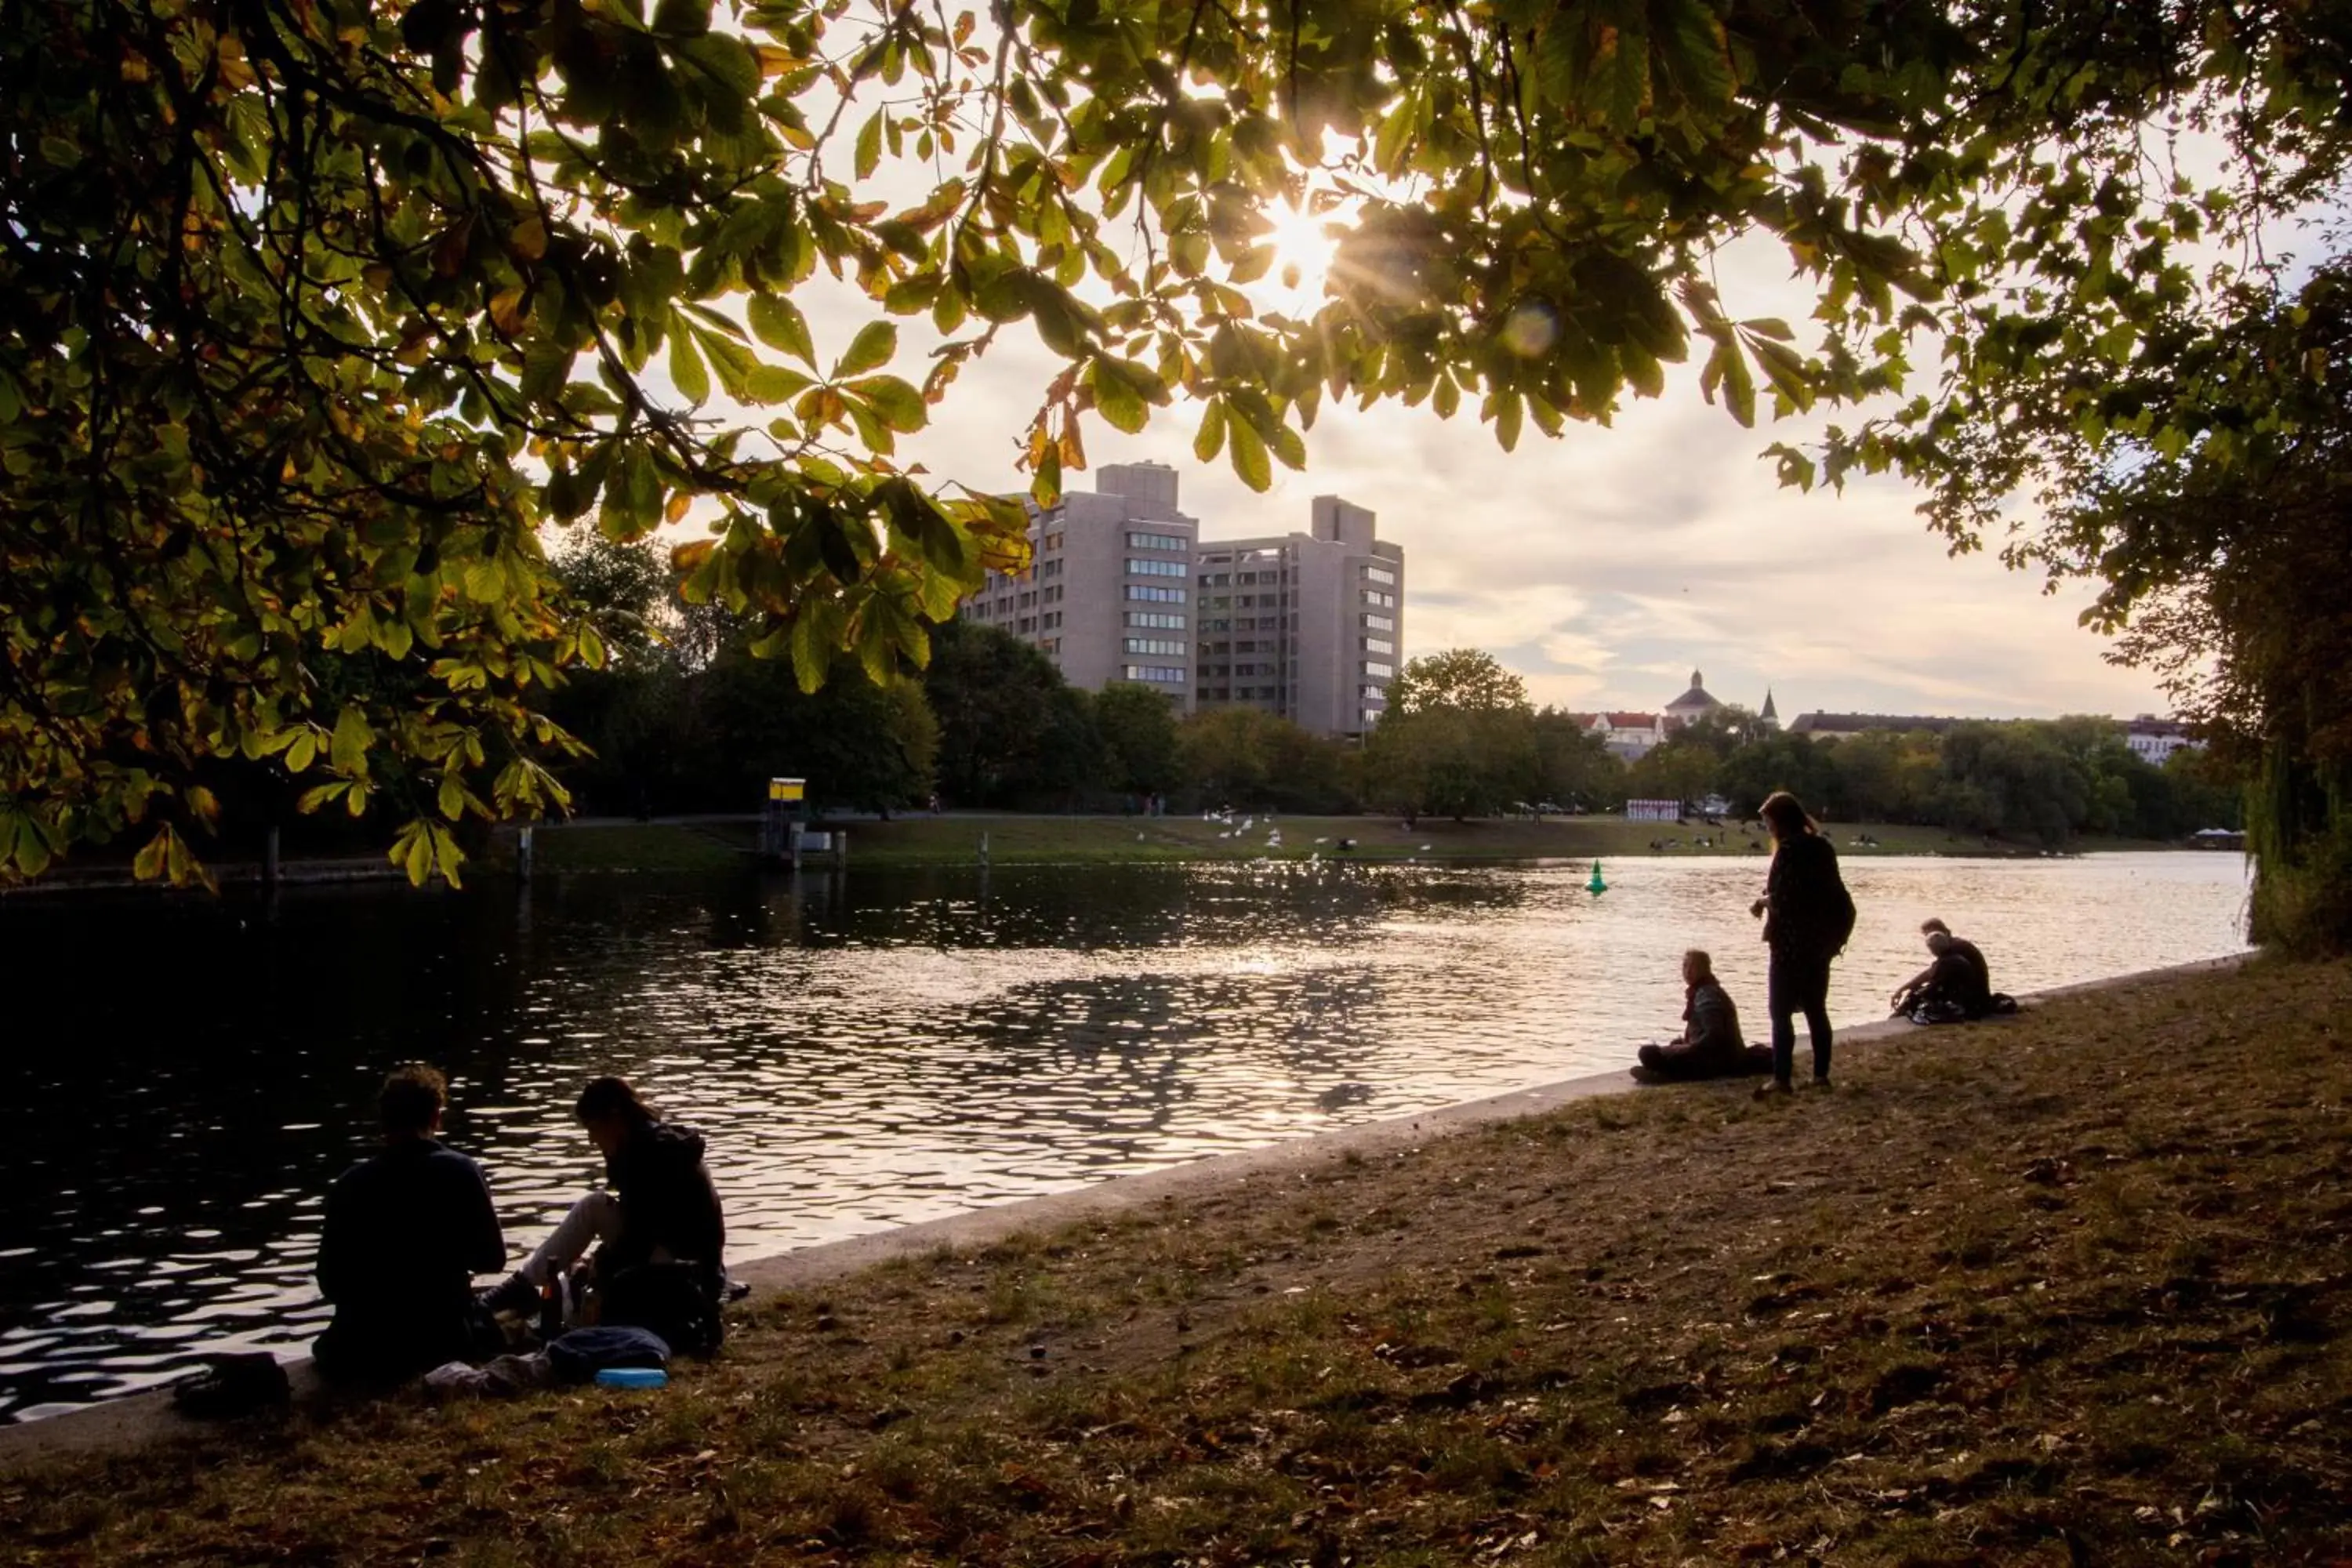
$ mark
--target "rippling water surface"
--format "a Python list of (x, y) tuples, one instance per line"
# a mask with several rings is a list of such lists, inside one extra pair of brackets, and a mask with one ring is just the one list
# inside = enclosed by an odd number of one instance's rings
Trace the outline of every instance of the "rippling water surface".
[[(1762, 1035), (1762, 952), (1746, 909), (1761, 879), (1760, 860), (1621, 861), (1597, 900), (1580, 864), (1485, 868), (1199, 866), (855, 873), (844, 881), (582, 879), (446, 895), (305, 889), (264, 906), (19, 900), (0, 907), (0, 935), (18, 992), (0, 1083), (0, 1421), (168, 1381), (200, 1350), (300, 1346), (324, 1321), (310, 1276), (324, 1187), (372, 1144), (372, 1093), (387, 1067), (423, 1057), (452, 1075), (450, 1142), (486, 1161), (512, 1247), (534, 1241), (599, 1169), (565, 1110), (586, 1076), (624, 1072), (667, 1113), (706, 1131), (740, 1258), (1614, 1066), (1678, 1026), (1680, 950), (1710, 947), (1754, 1037)], [(2011, 862), (1861, 858), (1845, 862), (1863, 916), (1832, 992), (1842, 1022), (1881, 1016), (1886, 991), (1923, 962), (1916, 924), (1935, 912), (1989, 950), (1998, 986), (2017, 993), (2239, 949), (2244, 873), (2236, 856), (2173, 854)]]

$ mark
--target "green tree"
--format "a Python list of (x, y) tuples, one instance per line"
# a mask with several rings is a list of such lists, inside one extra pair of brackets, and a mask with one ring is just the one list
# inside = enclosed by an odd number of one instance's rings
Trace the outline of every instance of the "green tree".
[[(1020, 565), (1025, 521), (1009, 502), (936, 491), (894, 457), (974, 356), (1016, 331), (1049, 353), (1023, 447), (1039, 498), (1082, 461), (1087, 423), (1132, 432), (1181, 396), (1198, 416), (1195, 450), (1265, 489), (1328, 399), (1396, 399), (1477, 415), (1505, 447), (1664, 390), (1666, 365), (1698, 355), (1700, 388), (1740, 422), (1901, 390), (1892, 415), (1829, 437), (1827, 475), (1895, 467), (1930, 482), (1964, 542), (1976, 498), (2019, 488), (2041, 437), (2201, 444), (2226, 467), (2268, 404), (2196, 366), (2218, 328), (2266, 310), (2275, 285), (2258, 269), (2208, 281), (2200, 247), (2231, 251), (2342, 172), (2347, 95), (2337, 7), (2278, 0), (1796, 5), (1784, 0), (1516, 0), (1466, 8), (1345, 0), (1099, 5), (1009, 0), (982, 13), (888, 4), (580, 4), (13, 0), (0, 32), (0, 124), (13, 158), (0, 193), (0, 613), (11, 626), (0, 693), (0, 870), (36, 874), (65, 845), (136, 830), (144, 872), (194, 875), (184, 830), (215, 812), (194, 774), (206, 758), (277, 758), (313, 810), (392, 797), (411, 874), (455, 869), (458, 818), (560, 808), (546, 691), (604, 645), (553, 594), (534, 527), (584, 519), (621, 540), (694, 514), (710, 531), (681, 552), (688, 596), (759, 620), (754, 647), (817, 685), (846, 649), (877, 679), (929, 656), (927, 631), (989, 567)], [(1340, 222), (1340, 262), (1313, 309), (1265, 310), (1248, 292), (1275, 265), (1267, 211), (1287, 204)], [(1810, 292), (1811, 341), (1719, 295), (1713, 259), (1739, 238), (1781, 247)], [(374, 649), (415, 674), (328, 706), (312, 668), (322, 653)], [(2150, 153), (2149, 126), (2225, 130), (2220, 170), (2201, 180)], [(822, 268), (873, 306), (824, 344), (799, 299)], [(2121, 386), (2139, 373), (2226, 390), (2203, 422)], [(1817, 458), (1783, 449), (1783, 474), (1808, 480)]]
[(1086, 693), (1071, 689), (1048, 658), (1031, 645), (998, 628), (956, 620), (939, 628), (923, 685), (939, 724), (938, 774), (940, 791), (960, 806), (1003, 805), (1070, 796), (1099, 778), (1102, 750)]
[(1205, 709), (1186, 721), (1180, 734), (1184, 770), (1205, 805), (1334, 814), (1354, 810), (1359, 803), (1351, 776), (1352, 748), (1340, 742), (1313, 734), (1291, 721), (1259, 709), (1235, 705)]
[(1534, 729), (1538, 759), (1538, 799), (1590, 811), (1619, 808), (1627, 795), (1627, 771), (1624, 763), (1607, 751), (1604, 741), (1588, 731), (1569, 712), (1548, 707), (1535, 715)]
[(1482, 650), (1457, 648), (1412, 659), (1389, 688), (1387, 707), (1366, 742), (1367, 780), (1379, 798), (1409, 815), (1445, 816), (1458, 819), (1491, 814), (1536, 795), (1542, 781), (1535, 718), (1522, 681)]
[(1170, 700), (1159, 690), (1139, 683), (1112, 682), (1092, 699), (1093, 721), (1103, 749), (1099, 783), (1122, 795), (1146, 795), (1172, 792), (1181, 786), (1184, 777), (1177, 720)]

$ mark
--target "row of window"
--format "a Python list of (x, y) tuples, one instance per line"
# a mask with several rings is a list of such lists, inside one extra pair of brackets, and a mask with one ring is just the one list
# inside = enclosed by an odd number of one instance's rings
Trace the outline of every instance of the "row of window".
[(1395, 650), (1392, 641), (1380, 638), (1365, 637), (1360, 639), (1360, 650), (1366, 653), (1393, 655)]
[(1362, 597), (1364, 605), (1383, 608), (1393, 608), (1397, 602), (1395, 594), (1368, 589), (1363, 591)]
[(1124, 590), (1124, 596), (1128, 601), (1180, 604), (1187, 603), (1187, 590), (1181, 588), (1173, 588), (1139, 584), (1127, 584)]
[(1395, 574), (1388, 569), (1368, 565), (1362, 569), (1362, 575), (1366, 580), (1386, 585), (1394, 585), (1397, 580)]
[(1042, 539), (1042, 550), (1048, 552), (1059, 551), (1064, 545), (1066, 535), (1064, 531), (1056, 531), (1045, 533)]
[(1390, 617), (1369, 614), (1361, 616), (1362, 625), (1368, 631), (1392, 632), (1396, 629), (1394, 620)]
[(1391, 678), (1394, 673), (1393, 667), (1388, 663), (1371, 660), (1366, 660), (1361, 668), (1366, 677)]
[(1183, 630), (1186, 626), (1186, 618), (1183, 615), (1161, 612), (1129, 611), (1124, 613), (1125, 625), (1130, 627), (1140, 627)]
[(1181, 552), (1190, 551), (1191, 542), (1181, 537), (1131, 531), (1126, 534), (1127, 548), (1133, 549)]
[(1147, 558), (1128, 558), (1125, 563), (1125, 570), (1130, 575), (1155, 575), (1182, 577), (1189, 574), (1189, 566), (1181, 561), (1169, 561)]
[(1134, 655), (1182, 656), (1188, 652), (1188, 645), (1182, 641), (1130, 637), (1124, 639), (1123, 651)]
[(1130, 681), (1169, 685), (1186, 684), (1188, 672), (1183, 668), (1154, 666), (1127, 665), (1124, 668), (1124, 678)]
[(1223, 595), (1203, 597), (1204, 608), (1231, 608), (1236, 605), (1244, 609), (1274, 609), (1281, 607), (1286, 602), (1295, 606), (1297, 602), (1297, 594), (1294, 591), (1286, 595), (1281, 594), (1243, 595)]

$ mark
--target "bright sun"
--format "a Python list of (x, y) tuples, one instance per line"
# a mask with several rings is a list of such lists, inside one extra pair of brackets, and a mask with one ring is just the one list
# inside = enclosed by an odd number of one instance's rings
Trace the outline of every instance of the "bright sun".
[(1267, 237), (1275, 250), (1275, 261), (1267, 281), (1289, 299), (1302, 303), (1321, 299), (1324, 282), (1339, 249), (1338, 241), (1325, 231), (1339, 215), (1332, 211), (1315, 212), (1285, 205), (1268, 208), (1265, 215), (1273, 226)]

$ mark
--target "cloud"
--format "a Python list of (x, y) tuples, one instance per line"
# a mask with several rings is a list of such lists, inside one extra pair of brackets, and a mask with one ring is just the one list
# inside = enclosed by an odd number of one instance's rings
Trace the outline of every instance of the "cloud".
[[(1336, 492), (1377, 510), (1381, 533), (1407, 552), (1404, 653), (1481, 646), (1525, 677), (1535, 700), (1580, 707), (1654, 709), (1678, 694), (1695, 667), (1719, 698), (1755, 706), (1769, 688), (1784, 718), (1808, 709), (2020, 716), (2159, 710), (2163, 703), (2149, 678), (2106, 663), (2107, 643), (2076, 625), (2086, 593), (2043, 594), (2041, 581), (1979, 555), (1953, 559), (1916, 513), (1917, 494), (1889, 479), (1856, 481), (1842, 495), (1784, 490), (1760, 451), (1775, 439), (1804, 439), (1818, 422), (1746, 430), (1697, 395), (1694, 370), (1682, 366), (1663, 398), (1629, 404), (1610, 427), (1573, 426), (1557, 442), (1529, 430), (1517, 453), (1505, 455), (1466, 409), (1450, 423), (1424, 409), (1326, 407), (1309, 437), (1307, 472), (1278, 470), (1269, 494), (1250, 493), (1223, 464), (1197, 465), (1191, 450), (1198, 410), (1180, 404), (1135, 437), (1088, 424), (1091, 464), (1152, 459), (1181, 470), (1184, 510), (1201, 519), (1204, 538), (1303, 531), (1313, 495)], [(1018, 325), (963, 374), (927, 432), (904, 443), (901, 458), (942, 479), (1001, 492), (1026, 486), (1013, 466), (1017, 440), (1061, 364)], [(822, 342), (843, 343), (867, 306), (848, 291), (811, 311)], [(1736, 309), (1787, 309), (1802, 292), (1767, 278)], [(900, 372), (919, 378), (929, 342), (907, 327)]]

